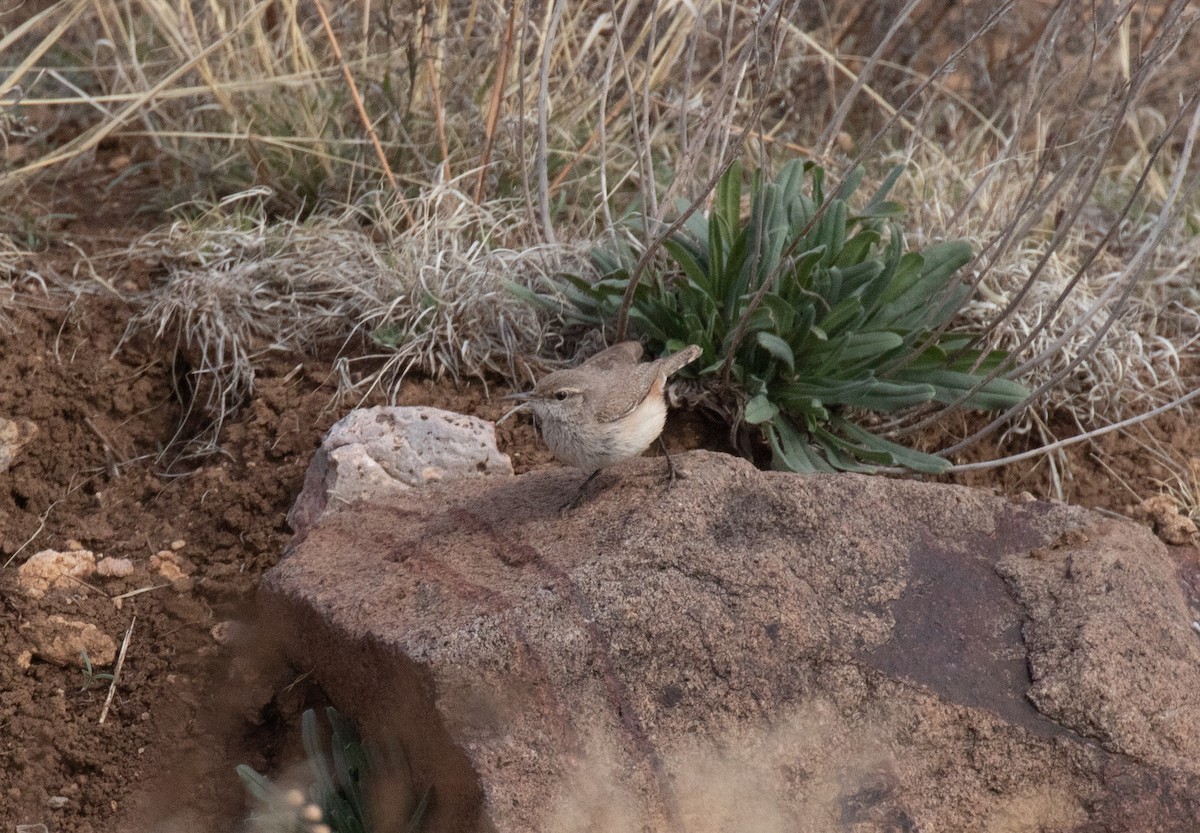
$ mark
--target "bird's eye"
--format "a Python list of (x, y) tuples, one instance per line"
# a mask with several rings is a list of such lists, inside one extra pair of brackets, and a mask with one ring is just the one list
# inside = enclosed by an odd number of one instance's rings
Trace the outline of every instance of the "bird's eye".
[(558, 391), (555, 395), (555, 399), (559, 401), (565, 401), (568, 397), (568, 391)]

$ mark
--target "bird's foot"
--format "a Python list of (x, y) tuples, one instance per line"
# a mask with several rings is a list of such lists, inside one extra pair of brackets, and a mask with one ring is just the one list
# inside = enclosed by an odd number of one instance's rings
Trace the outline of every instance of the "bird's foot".
[(673, 459), (668, 450), (666, 445), (661, 436), (658, 439), (659, 444), (667, 463), (667, 472), (666, 476), (667, 490), (670, 491), (673, 487), (677, 478), (678, 472)]
[(566, 503), (560, 507), (560, 515), (565, 515), (570, 511), (578, 507), (587, 492), (587, 488), (600, 472), (602, 470), (598, 469), (591, 473), (580, 486), (573, 497)]

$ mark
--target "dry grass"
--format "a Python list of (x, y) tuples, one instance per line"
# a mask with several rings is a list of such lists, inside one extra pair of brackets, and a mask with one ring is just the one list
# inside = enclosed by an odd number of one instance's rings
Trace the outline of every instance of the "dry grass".
[(162, 257), (171, 277), (145, 299), (136, 326), (177, 341), (205, 377), (206, 404), (221, 414), (250, 390), (256, 357), (268, 350), (351, 347), (342, 365), (346, 385), (392, 385), (405, 372), (525, 376), (517, 358), (550, 359), (564, 348), (554, 320), (537, 318), (499, 292), (495, 276), (507, 269), (526, 280), (564, 268), (583, 272), (579, 247), (614, 231), (630, 208), (669, 221), (687, 201), (705, 200), (703, 184), (738, 154), (768, 168), (800, 153), (838, 171), (859, 160), (878, 178), (895, 162), (907, 165), (896, 196), (910, 205), (908, 231), (916, 245), (960, 235), (982, 252), (970, 277), (980, 289), (963, 318), (989, 330), (989, 340), (1013, 350), (1022, 376), (1045, 391), (1024, 431), (1064, 408), (1083, 426), (1131, 415), (1188, 392), (1177, 371), (1184, 357), (1200, 355), (1200, 292), (1195, 274), (1200, 205), (1183, 140), (1194, 102), (1183, 102), (1198, 46), (1186, 1), (1143, 2), (1102, 9), (1084, 2), (951, 5), (889, 0), (882, 7), (844, 0), (822, 5), (730, 1), (603, 4), (451, 2), (314, 4), (311, 0), (249, 0), (181, 5), (160, 0), (65, 0), (0, 39), (0, 60), (10, 70), (0, 89), (11, 134), (0, 189), (92, 160), (114, 139), (173, 192), (212, 206), (137, 244), (139, 253)]
[(57, 304), (51, 300), (52, 291), (62, 296), (63, 282), (59, 276), (45, 271), (31, 268), (29, 252), (7, 235), (0, 233), (0, 330), (11, 330), (13, 326), (11, 312), (18, 307), (51, 307)]
[[(502, 286), (506, 280), (531, 287), (564, 271), (577, 271), (583, 266), (577, 247), (532, 241), (509, 203), (478, 206), (450, 183), (427, 188), (407, 206), (413, 223), (398, 222), (395, 202), (294, 221), (265, 221), (259, 202), (267, 195), (252, 191), (228, 199), (206, 214), (143, 237), (131, 247), (130, 256), (158, 263), (167, 273), (164, 282), (133, 302), (140, 308), (127, 333), (171, 339), (191, 369), (192, 382), (203, 395), (199, 405), (219, 422), (253, 392), (255, 365), (269, 352), (338, 355), (343, 389), (361, 391), (382, 384), (393, 396), (403, 376), (414, 371), (433, 377), (505, 378), (522, 385), (546, 365), (538, 360), (561, 350), (562, 340), (554, 321), (519, 301)], [(354, 372), (361, 363), (369, 372)]]

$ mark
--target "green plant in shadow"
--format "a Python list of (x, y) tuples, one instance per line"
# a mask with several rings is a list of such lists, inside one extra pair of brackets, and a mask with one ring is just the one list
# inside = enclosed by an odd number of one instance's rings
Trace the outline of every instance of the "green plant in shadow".
[[(371, 816), (364, 784), (381, 769), (379, 756), (361, 742), (352, 724), (335, 709), (329, 706), (325, 711), (330, 727), (328, 743), (324, 737), (314, 709), (304, 711), (301, 722), (302, 738), (311, 780), (307, 790), (286, 790), (249, 766), (239, 765), (236, 771), (257, 803), (256, 811), (247, 819), (249, 829), (263, 833), (317, 833), (322, 830), (337, 833), (372, 833)], [(430, 805), (431, 789), (427, 789), (408, 817), (404, 830), (408, 833), (418, 833), (422, 828)], [(405, 762), (403, 767), (409, 780), (407, 787), (411, 794), (411, 779)]]
[[(771, 182), (756, 171), (750, 184), (747, 216), (743, 219), (743, 181), (741, 168), (734, 164), (719, 181), (710, 213), (695, 213), (664, 245), (671, 266), (645, 276), (637, 287), (629, 315), (630, 327), (655, 350), (673, 352), (692, 342), (703, 347), (703, 360), (686, 372), (698, 377), (740, 434), (758, 433), (769, 446), (775, 468), (797, 471), (872, 471), (884, 466), (936, 473), (950, 465), (946, 459), (906, 448), (864, 428), (852, 418), (855, 411), (895, 412), (935, 402), (981, 409), (1003, 409), (1027, 398), (1024, 386), (994, 373), (1007, 354), (977, 349), (974, 334), (951, 331), (950, 323), (971, 291), (954, 276), (972, 257), (971, 247), (963, 241), (940, 242), (921, 251), (908, 251), (898, 222), (905, 208), (886, 198), (902, 170), (897, 167), (859, 210), (849, 200), (864, 176), (861, 168), (826, 197), (825, 173), (816, 163), (794, 160)], [(592, 257), (602, 277), (596, 282), (570, 275), (560, 295), (522, 293), (528, 300), (563, 311), (568, 320), (594, 326), (615, 320), (640, 251), (626, 244), (593, 250)]]
[(106, 681), (110, 682), (114, 679), (114, 675), (110, 673), (98, 673), (94, 672), (90, 657), (85, 649), (80, 651), (81, 659), (83, 663), (82, 673), (85, 681), (82, 691), (92, 688), (94, 686)]

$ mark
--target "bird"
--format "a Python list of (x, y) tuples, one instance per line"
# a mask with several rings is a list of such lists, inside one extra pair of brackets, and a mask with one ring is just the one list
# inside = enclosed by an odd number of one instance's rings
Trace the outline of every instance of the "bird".
[[(696, 345), (690, 345), (671, 355), (649, 362), (640, 362), (644, 350), (637, 341), (625, 341), (603, 350), (576, 367), (552, 372), (537, 382), (532, 391), (513, 393), (504, 398), (517, 400), (521, 403), (501, 419), (523, 408), (531, 409), (540, 427), (542, 437), (558, 461), (589, 473), (575, 495), (562, 509), (566, 511), (577, 506), (588, 486), (603, 469), (642, 454), (656, 439), (660, 440), (667, 411), (665, 384), (669, 377), (701, 356), (703, 351)], [(667, 454), (669, 477), (673, 481), (675, 473), (674, 463)]]

